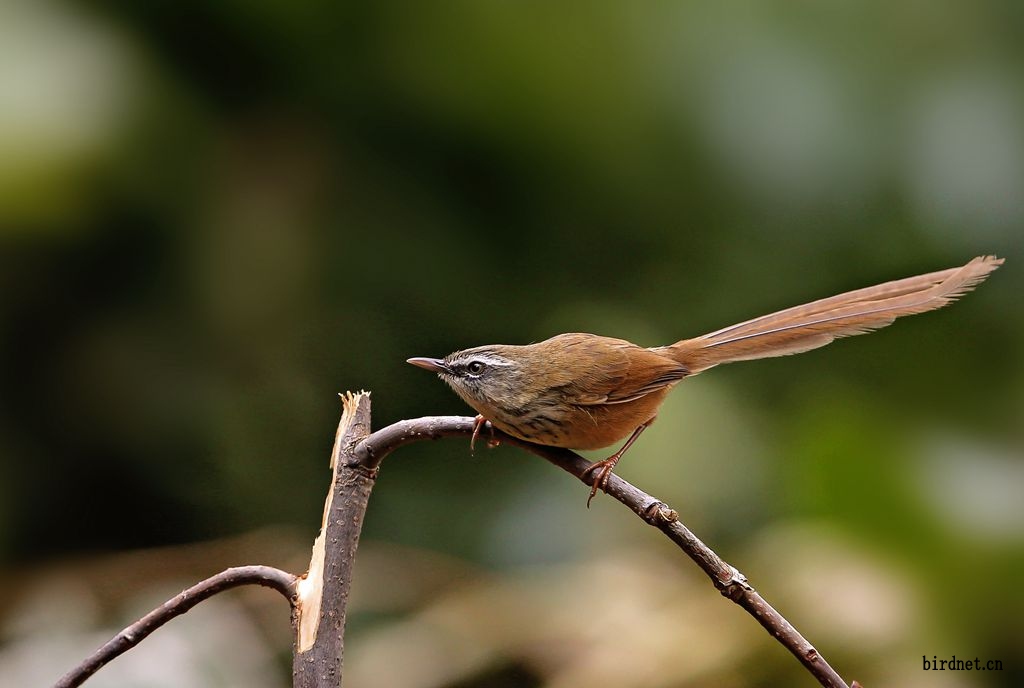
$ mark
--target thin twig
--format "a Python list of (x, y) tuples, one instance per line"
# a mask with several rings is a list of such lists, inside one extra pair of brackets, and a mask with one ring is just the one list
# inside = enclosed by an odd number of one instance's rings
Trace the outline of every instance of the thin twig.
[[(829, 688), (850, 688), (809, 642), (784, 617), (759, 595), (738, 570), (723, 560), (678, 520), (678, 514), (665, 503), (642, 491), (613, 473), (607, 483), (606, 492), (632, 510), (646, 522), (662, 531), (705, 572), (719, 591), (748, 612), (775, 638), (801, 662), (820, 684)], [(372, 434), (356, 446), (352, 459), (364, 466), (377, 466), (389, 453), (402, 446), (415, 442), (453, 436), (471, 436), (475, 419), (469, 417), (438, 416), (399, 421)], [(522, 448), (543, 458), (573, 475), (589, 486), (594, 476), (587, 472), (592, 463), (570, 450), (534, 444), (508, 436), (494, 429), (495, 440)]]
[(253, 565), (230, 568), (191, 587), (166, 602), (120, 632), (81, 663), (69, 671), (55, 684), (55, 688), (70, 688), (78, 686), (108, 662), (135, 646), (155, 630), (177, 616), (183, 614), (207, 598), (228, 589), (244, 585), (261, 585), (278, 591), (292, 602), (294, 598), (296, 578), (293, 574), (268, 566)]

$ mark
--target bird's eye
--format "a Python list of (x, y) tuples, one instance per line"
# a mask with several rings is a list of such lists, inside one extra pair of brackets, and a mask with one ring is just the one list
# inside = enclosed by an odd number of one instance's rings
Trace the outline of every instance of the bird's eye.
[(466, 367), (467, 372), (471, 375), (476, 376), (480, 375), (485, 369), (485, 365), (482, 361), (474, 360), (469, 363)]

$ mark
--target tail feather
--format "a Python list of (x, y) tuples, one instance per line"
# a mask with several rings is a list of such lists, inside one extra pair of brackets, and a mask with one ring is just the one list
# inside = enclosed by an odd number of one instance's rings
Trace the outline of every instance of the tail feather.
[(823, 346), (837, 338), (866, 333), (891, 324), (897, 317), (925, 312), (943, 307), (972, 289), (1004, 262), (994, 256), (979, 256), (963, 266), (889, 282), (808, 303), (747, 321), (692, 339), (683, 340), (662, 349), (695, 374), (719, 364), (799, 353)]

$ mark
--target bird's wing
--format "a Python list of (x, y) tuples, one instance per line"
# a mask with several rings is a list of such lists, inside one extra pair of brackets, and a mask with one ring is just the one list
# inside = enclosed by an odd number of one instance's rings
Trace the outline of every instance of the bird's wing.
[(558, 336), (565, 339), (563, 351), (566, 356), (567, 364), (552, 385), (560, 392), (567, 403), (586, 406), (592, 405), (626, 403), (671, 386), (686, 376), (687, 370), (683, 365), (665, 356), (623, 340), (592, 335), (569, 334)]

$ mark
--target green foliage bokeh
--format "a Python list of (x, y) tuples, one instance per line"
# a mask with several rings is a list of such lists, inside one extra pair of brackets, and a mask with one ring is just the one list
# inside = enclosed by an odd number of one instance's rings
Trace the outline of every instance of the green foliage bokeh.
[[(955, 265), (985, 252), (1007, 256), (1008, 263), (962, 304), (803, 356), (718, 369), (680, 386), (655, 426), (621, 464), (620, 474), (673, 501), (687, 522), (725, 555), (776, 523), (823, 522), (905, 567), (951, 635), (1020, 669), (1023, 599), (985, 582), (1021, 583), (1024, 513), (998, 486), (1024, 489), (1022, 469), (1024, 248), (1024, 14), (1016, 3), (315, 3), (108, 3), (89, 6), (20, 2), (0, 7), (0, 188), (0, 560), (18, 568), (77, 555), (210, 539), (277, 524), (312, 531), (319, 522), (339, 391), (372, 389), (376, 426), (419, 415), (469, 412), (447, 388), (403, 360), (491, 342), (524, 343), (566, 331), (588, 331), (659, 345), (842, 290)], [(431, 549), (499, 569), (576, 557), (602, 540), (581, 510), (586, 496), (547, 466), (508, 448), (470, 454), (460, 442), (410, 447), (388, 459), (367, 520), (366, 537)], [(539, 528), (517, 548), (500, 544), (510, 520)], [(546, 513), (578, 533), (530, 519)]]

